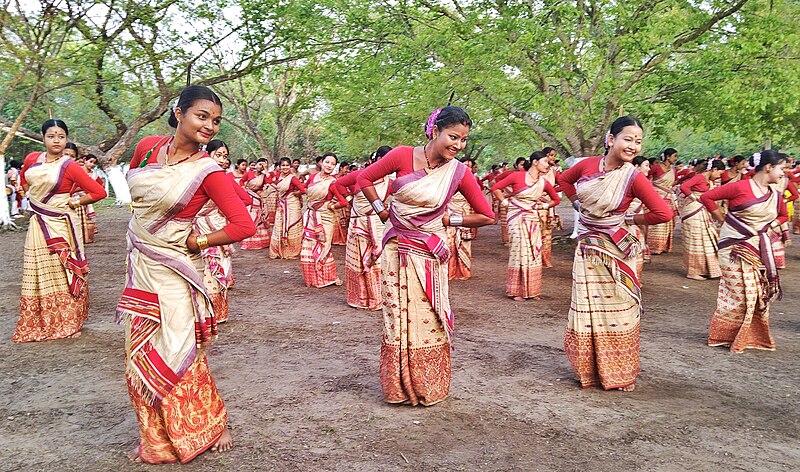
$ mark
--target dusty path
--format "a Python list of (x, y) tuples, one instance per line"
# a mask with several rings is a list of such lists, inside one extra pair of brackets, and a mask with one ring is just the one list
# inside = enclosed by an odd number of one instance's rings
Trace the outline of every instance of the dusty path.
[[(483, 229), (474, 245), (474, 280), (451, 283), (452, 303), (457, 317), (451, 398), (431, 408), (393, 407), (382, 402), (377, 373), (381, 325), (380, 314), (353, 310), (345, 305), (343, 288), (309, 289), (303, 285), (298, 261), (269, 261), (265, 251), (237, 252), (230, 322), (222, 326), (220, 338), (210, 356), (210, 365), (229, 410), (236, 448), (225, 454), (205, 453), (187, 466), (161, 466), (158, 470), (352, 470), (356, 471), (453, 470), (697, 470), (788, 471), (800, 469), (800, 297), (800, 253), (795, 245), (788, 250), (789, 270), (782, 272), (785, 299), (774, 304), (772, 326), (777, 352), (750, 351), (740, 355), (704, 345), (709, 319), (715, 305), (717, 283), (684, 279), (679, 253), (655, 257), (644, 273), (645, 314), (642, 325), (642, 373), (634, 393), (579, 389), (561, 347), (571, 284), (571, 243), (568, 239), (554, 250), (554, 268), (545, 271), (544, 300), (516, 303), (504, 298), (506, 251), (499, 242), (498, 227)], [(131, 464), (124, 456), (137, 442), (137, 424), (128, 400), (123, 375), (123, 332), (113, 321), (114, 307), (123, 285), (125, 209), (100, 208), (98, 242), (88, 247), (91, 269), (91, 317), (80, 339), (18, 345), (10, 341), (17, 315), (24, 233), (0, 233), (0, 314), (0, 470), (150, 470), (154, 467)], [(333, 250), (341, 269), (344, 249)]]

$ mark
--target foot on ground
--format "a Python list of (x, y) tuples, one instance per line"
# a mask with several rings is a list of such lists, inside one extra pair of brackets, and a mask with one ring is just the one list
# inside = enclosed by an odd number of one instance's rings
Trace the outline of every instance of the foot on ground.
[(210, 449), (214, 452), (224, 452), (229, 450), (233, 447), (233, 442), (230, 430), (226, 427), (224, 431), (215, 445)]
[(622, 387), (618, 388), (618, 390), (626, 392), (631, 392), (635, 390), (635, 383), (632, 383), (632, 384)]
[(127, 453), (127, 456), (130, 461), (136, 463), (140, 463), (142, 462), (141, 458), (139, 454), (139, 448), (137, 445), (137, 447)]
[(707, 280), (706, 278), (700, 275), (687, 275), (686, 277), (689, 279), (694, 280), (703, 281)]
[(79, 331), (69, 336), (68, 337), (68, 338), (75, 339), (80, 337), (82, 333), (83, 332)]

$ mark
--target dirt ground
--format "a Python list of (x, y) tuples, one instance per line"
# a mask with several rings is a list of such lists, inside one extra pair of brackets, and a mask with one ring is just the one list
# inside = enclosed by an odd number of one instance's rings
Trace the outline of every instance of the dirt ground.
[[(643, 276), (645, 312), (642, 323), (642, 372), (635, 393), (578, 388), (561, 345), (570, 296), (573, 242), (563, 238), (554, 249), (554, 268), (544, 271), (544, 300), (516, 303), (503, 296), (507, 253), (499, 241), (499, 227), (482, 228), (474, 247), (474, 279), (451, 282), (451, 301), (457, 317), (451, 398), (430, 408), (394, 406), (383, 403), (378, 378), (378, 357), (382, 325), (380, 312), (357, 311), (346, 306), (343, 287), (305, 288), (298, 261), (269, 261), (266, 251), (237, 251), (230, 317), (210, 355), (210, 365), (229, 412), (236, 447), (225, 454), (205, 453), (186, 466), (156, 466), (162, 470), (208, 471), (215, 470), (469, 471), (478, 470), (572, 471), (689, 470), (791, 471), (800, 469), (800, 322), (796, 289), (800, 281), (798, 245), (788, 248), (789, 269), (782, 272), (785, 299), (773, 305), (772, 329), (778, 348), (775, 352), (754, 351), (738, 354), (705, 345), (709, 320), (715, 306), (717, 281), (696, 282), (684, 278), (679, 247), (673, 254), (654, 257)], [(148, 470), (156, 467), (130, 463), (124, 454), (137, 444), (137, 424), (125, 388), (123, 329), (114, 323), (114, 308), (123, 285), (126, 209), (99, 208), (97, 242), (89, 246), (91, 315), (80, 338), (19, 345), (10, 341), (17, 318), (24, 232), (0, 232), (0, 314), (0, 470)], [(333, 249), (342, 275), (343, 247)]]

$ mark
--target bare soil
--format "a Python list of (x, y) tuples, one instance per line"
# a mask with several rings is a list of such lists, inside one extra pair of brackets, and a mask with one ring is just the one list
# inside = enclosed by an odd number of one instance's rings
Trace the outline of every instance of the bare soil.
[[(452, 304), (456, 313), (456, 349), (453, 354), (453, 380), (450, 399), (429, 408), (383, 404), (378, 378), (378, 357), (382, 323), (380, 313), (348, 308), (343, 287), (305, 288), (298, 261), (269, 261), (266, 250), (235, 253), (236, 286), (232, 294), (231, 315), (209, 357), (211, 368), (228, 408), (236, 447), (227, 453), (205, 453), (187, 465), (157, 466), (162, 470), (239, 470), (458, 471), (555, 470), (564, 471), (691, 470), (792, 471), (800, 469), (800, 320), (796, 288), (800, 285), (798, 246), (788, 248), (788, 269), (782, 272), (785, 299), (773, 305), (772, 331), (779, 348), (774, 352), (754, 351), (738, 354), (705, 345), (709, 319), (715, 307), (718, 282), (686, 280), (679, 247), (670, 255), (654, 256), (643, 277), (645, 312), (642, 323), (642, 371), (635, 393), (578, 388), (561, 345), (570, 297), (573, 242), (564, 237), (554, 246), (554, 268), (546, 269), (543, 301), (514, 302), (503, 295), (507, 252), (499, 240), (499, 227), (482, 228), (474, 247), (474, 279), (451, 282)], [(156, 467), (130, 463), (124, 454), (137, 444), (138, 426), (125, 389), (123, 329), (114, 323), (114, 308), (123, 285), (127, 211), (123, 208), (99, 208), (97, 242), (89, 246), (91, 315), (80, 338), (19, 345), (10, 341), (18, 314), (24, 232), (0, 232), (0, 314), (0, 470), (96, 470), (139, 471)], [(344, 249), (333, 249), (342, 272)]]

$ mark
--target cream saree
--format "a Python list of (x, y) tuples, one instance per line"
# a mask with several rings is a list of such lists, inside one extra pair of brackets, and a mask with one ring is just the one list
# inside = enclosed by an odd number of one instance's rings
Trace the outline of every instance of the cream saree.
[(46, 153), (42, 153), (38, 160), (26, 170), (25, 177), (29, 185), (28, 196), (32, 213), (24, 246), (22, 285), (20, 301), (20, 316), (12, 338), (14, 342), (30, 342), (64, 338), (79, 332), (88, 316), (88, 290), (87, 279), (89, 268), (84, 253), (81, 223), (77, 213), (68, 206), (69, 195), (56, 193), (70, 160), (66, 155), (51, 163), (45, 162)]
[(398, 178), (392, 183), (393, 199), (389, 209), (390, 219), (383, 238), (384, 246), (382, 269), (384, 330), (381, 349), (380, 378), (385, 402), (432, 405), (445, 399), (449, 392), (451, 372), (449, 356), (455, 317), (450, 309), (447, 262), (451, 255), (446, 243), (446, 231), (441, 220), (449, 203), (467, 169), (465, 165), (454, 159), (431, 171), (422, 169)]
[(139, 457), (147, 463), (187, 462), (216, 442), (224, 431), (227, 417), (226, 411), (207, 366), (205, 347), (217, 333), (212, 303), (201, 277), (204, 268), (202, 256), (188, 252), (185, 241), (192, 231), (192, 219), (178, 219), (173, 216), (184, 209), (207, 175), (221, 170), (212, 159), (203, 158), (196, 161), (165, 167), (157, 163), (130, 170), (127, 177), (132, 197), (132, 215), (128, 228), (127, 282), (117, 308), (117, 320), (125, 323), (126, 341), (126, 375), (129, 393), (140, 425)]
[(536, 182), (509, 196), (508, 215), (508, 224), (510, 241), (506, 283), (506, 295), (510, 297), (532, 298), (540, 296), (542, 291), (542, 261), (543, 243), (541, 229), (541, 221), (539, 213), (534, 207), (539, 203), (542, 196), (545, 182), (544, 177), (540, 177)]
[[(375, 213), (366, 197), (359, 191), (352, 199), (350, 223), (347, 238), (345, 266), (345, 284), (348, 304), (353, 307), (371, 310), (380, 309), (382, 303), (381, 296), (381, 263), (382, 245), (381, 238), (385, 229), (385, 225)], [(381, 181), (373, 184), (378, 196), (381, 200), (385, 200), (388, 192), (389, 179), (385, 176)]]
[[(446, 228), (448, 241), (448, 245), (451, 255), (448, 262), (449, 270), (448, 269), (449, 279), (466, 280), (471, 278), (472, 274), (471, 266), (472, 260), (472, 246), (473, 232), (471, 228), (450, 226)], [(450, 213), (456, 213), (464, 215), (475, 213), (464, 196), (460, 192), (456, 192), (453, 196), (448, 204), (448, 209)]]
[[(232, 268), (232, 245), (208, 247), (201, 252), (204, 264), (203, 281), (212, 303), (216, 323), (223, 323), (229, 320), (229, 312), (228, 291), (234, 284)], [(227, 220), (213, 201), (209, 200), (201, 209), (196, 216), (194, 222), (194, 228), (198, 234), (208, 234), (221, 229), (227, 224)]]
[(320, 288), (337, 283), (339, 279), (337, 273), (335, 261), (331, 252), (331, 247), (334, 228), (338, 216), (336, 211), (327, 207), (330, 200), (326, 199), (331, 185), (336, 179), (330, 178), (319, 180), (320, 174), (312, 177), (312, 181), (307, 185), (307, 207), (305, 211), (302, 244), (300, 255), (301, 268), (306, 285)]
[(302, 198), (298, 195), (293, 195), (291, 191), (291, 181), (294, 175), (289, 174), (277, 183), (278, 201), (273, 228), (270, 247), (270, 258), (293, 259), (300, 255), (303, 235), (302, 216)]
[[(673, 243), (673, 235), (675, 227), (675, 220), (674, 218), (667, 222), (656, 225), (652, 225), (648, 227), (647, 236), (647, 246), (652, 254), (659, 254), (672, 251)], [(667, 201), (673, 210), (677, 211), (676, 197), (673, 188), (675, 181), (675, 170), (670, 166), (666, 173), (652, 181), (653, 186), (658, 194)]]
[(761, 197), (756, 198), (737, 207), (730, 207), (720, 232), (719, 255), (722, 272), (716, 308), (711, 321), (708, 339), (708, 346), (730, 346), (731, 351), (740, 353), (749, 348), (775, 350), (775, 343), (769, 331), (769, 302), (781, 297), (781, 289), (770, 236), (770, 225), (777, 217), (781, 195), (773, 189)]
[(244, 185), (253, 200), (249, 208), (250, 215), (253, 220), (256, 227), (256, 233), (251, 237), (246, 239), (241, 242), (241, 249), (262, 249), (268, 247), (270, 244), (269, 218), (266, 210), (266, 201), (264, 197), (263, 190), (265, 178), (264, 174), (259, 175), (248, 181)]
[(677, 200), (681, 217), (681, 230), (684, 249), (683, 260), (688, 276), (702, 276), (708, 278), (717, 278), (721, 275), (718, 257), (718, 234), (717, 229), (714, 225), (708, 212), (699, 200), (701, 192), (693, 192), (693, 198), (686, 197), (681, 193)]
[(602, 171), (605, 162), (601, 159), (598, 173), (578, 180), (576, 187), (581, 206), (577, 224), (579, 241), (574, 258), (572, 296), (564, 342), (565, 350), (581, 387), (601, 386), (605, 389), (621, 388), (634, 383), (639, 371), (639, 325), (641, 309), (640, 286), (635, 269), (636, 259), (641, 251), (641, 245), (624, 221), (624, 214), (618, 208), (639, 172), (629, 163), (609, 172)]

